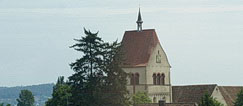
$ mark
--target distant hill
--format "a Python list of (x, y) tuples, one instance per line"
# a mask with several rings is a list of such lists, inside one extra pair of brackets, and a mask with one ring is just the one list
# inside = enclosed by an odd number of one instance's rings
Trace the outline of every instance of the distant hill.
[(0, 103), (9, 103), (13, 105), (16, 105), (17, 103), (16, 99), (17, 99), (21, 90), (26, 89), (31, 91), (35, 97), (35, 101), (37, 106), (40, 105), (38, 106), (43, 106), (45, 102), (46, 101), (51, 97), (52, 91), (54, 84), (41, 84), (39, 85), (25, 86), (9, 87), (0, 87)]

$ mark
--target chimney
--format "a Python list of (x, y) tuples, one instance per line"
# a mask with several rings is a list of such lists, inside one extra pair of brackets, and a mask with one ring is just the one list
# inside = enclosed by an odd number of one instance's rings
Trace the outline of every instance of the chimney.
[(165, 106), (165, 100), (159, 100), (159, 106)]

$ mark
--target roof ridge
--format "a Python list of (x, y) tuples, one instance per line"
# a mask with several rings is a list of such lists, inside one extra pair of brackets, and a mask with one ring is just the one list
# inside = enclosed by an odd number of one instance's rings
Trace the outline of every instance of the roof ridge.
[(173, 87), (177, 87), (190, 86), (217, 86), (217, 84), (203, 84), (199, 85), (181, 85), (171, 86)]

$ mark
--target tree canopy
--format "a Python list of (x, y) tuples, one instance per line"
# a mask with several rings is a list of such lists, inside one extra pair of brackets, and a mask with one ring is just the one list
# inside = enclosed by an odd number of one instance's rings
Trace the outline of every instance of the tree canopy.
[(235, 102), (234, 101), (234, 106), (243, 106), (243, 90), (242, 88), (238, 94), (237, 93), (237, 98)]
[(21, 90), (20, 95), (19, 93), (19, 98), (17, 100), (18, 103), (17, 106), (34, 106), (34, 101), (35, 103), (34, 97), (31, 91), (27, 90)]
[(71, 89), (69, 85), (66, 85), (68, 84), (64, 81), (64, 77), (62, 76), (60, 77), (59, 77), (56, 84), (53, 88), (52, 98), (48, 99), (47, 103), (46, 101), (46, 106), (68, 106), (69, 102), (68, 102), (71, 95), (70, 91)]
[(120, 44), (116, 42), (110, 43), (104, 42), (101, 38), (97, 36), (99, 32), (93, 33), (84, 29), (85, 36), (81, 37), (81, 39), (74, 39), (78, 42), (71, 47), (82, 54), (81, 58), (78, 59), (74, 62), (70, 64), (71, 68), (75, 73), (69, 77), (69, 84), (71, 87), (71, 94), (72, 94), (70, 102), (71, 102), (71, 105), (97, 106), (106, 105), (110, 105), (123, 106), (127, 105), (128, 98), (126, 97), (127, 93), (126, 86), (126, 80), (127, 74), (119, 67), (119, 63), (121, 60), (121, 55), (118, 55)]
[(214, 98), (212, 97), (207, 93), (201, 98), (201, 103), (200, 101), (199, 106), (223, 106), (223, 104), (218, 101)]
[(140, 104), (151, 103), (152, 101), (147, 94), (148, 93), (142, 92), (138, 92), (132, 96), (132, 100), (133, 104)]

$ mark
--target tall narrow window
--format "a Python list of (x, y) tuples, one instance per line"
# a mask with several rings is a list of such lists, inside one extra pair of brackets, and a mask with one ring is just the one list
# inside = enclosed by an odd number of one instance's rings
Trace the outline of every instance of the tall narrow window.
[(134, 74), (132, 73), (130, 77), (130, 84), (133, 85), (134, 83)]
[(135, 84), (138, 85), (139, 85), (139, 74), (137, 72), (135, 75)]
[(162, 74), (160, 79), (161, 79), (160, 83), (162, 84), (160, 85), (165, 85), (165, 76), (166, 75)]
[(156, 85), (156, 74), (153, 74), (153, 84)]
[(158, 73), (156, 79), (157, 77), (157, 85), (160, 85), (160, 81), (161, 75), (159, 74)]

